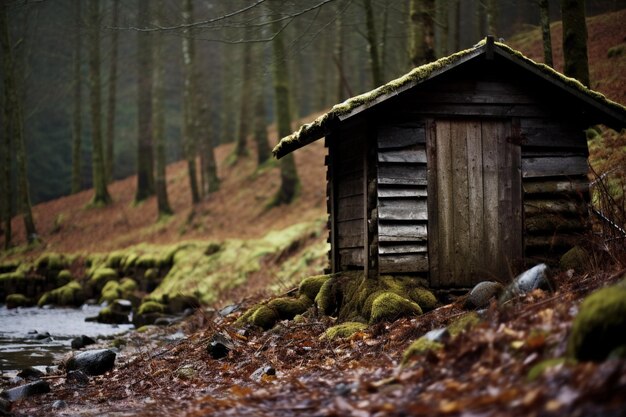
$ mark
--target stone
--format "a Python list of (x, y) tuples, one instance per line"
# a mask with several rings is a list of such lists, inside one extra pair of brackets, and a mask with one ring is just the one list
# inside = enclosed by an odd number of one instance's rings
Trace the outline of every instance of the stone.
[(69, 371), (66, 376), (66, 383), (72, 384), (74, 385), (83, 386), (88, 384), (89, 380), (88, 376), (83, 372), (79, 370), (75, 370), (73, 371)]
[(270, 365), (266, 365), (259, 368), (252, 373), (250, 377), (253, 381), (260, 382), (264, 379), (262, 378), (268, 376), (272, 377), (276, 376), (276, 369)]
[(117, 299), (112, 302), (112, 303), (110, 307), (111, 309), (114, 313), (124, 314), (128, 315), (132, 310), (132, 305), (131, 301), (124, 299)]
[(83, 371), (86, 375), (101, 375), (113, 369), (116, 355), (111, 349), (101, 349), (97, 350), (85, 351), (76, 354), (69, 359), (66, 364), (66, 368), (68, 371), (77, 370)]
[(569, 357), (581, 361), (603, 361), (613, 352), (618, 352), (626, 343), (626, 288), (615, 285), (595, 291), (582, 302), (579, 312), (574, 320), (569, 338), (567, 351)]
[(36, 331), (33, 337), (34, 340), (40, 340), (49, 339), (51, 336), (49, 332), (37, 333)]
[(190, 308), (195, 310), (200, 307), (200, 303), (198, 299), (194, 296), (181, 294), (176, 295), (168, 298), (167, 303), (167, 307), (168, 311), (172, 314), (182, 314), (186, 309)]
[(500, 295), (505, 288), (499, 282), (491, 281), (482, 281), (474, 286), (468, 295), (465, 301), (464, 307), (468, 309), (479, 309), (488, 306), (491, 299)]
[(71, 344), (72, 349), (76, 349), (77, 350), (89, 345), (97, 343), (96, 342), (96, 341), (90, 337), (83, 335), (82, 336), (72, 339)]
[(0, 416), (9, 416), (10, 414), (11, 402), (4, 398), (3, 399), (0, 395)]
[(111, 305), (106, 307), (102, 308), (98, 314), (96, 321), (100, 323), (111, 324), (125, 324), (129, 323), (128, 313), (124, 313), (115, 311), (114, 310)]
[(31, 299), (22, 294), (10, 294), (6, 296), (5, 302), (7, 309), (12, 309), (20, 307), (29, 307), (35, 305), (35, 302)]
[(225, 307), (220, 310), (219, 310), (218, 314), (223, 317), (225, 317), (239, 310), (240, 308), (240, 304), (234, 304)]
[(434, 329), (430, 331), (423, 335), (423, 339), (424, 338), (429, 341), (443, 343), (447, 341), (451, 336), (450, 333), (447, 328), (437, 328), (439, 329)]
[(57, 410), (67, 408), (67, 404), (65, 401), (61, 400), (56, 400), (52, 405), (52, 409)]
[(50, 392), (50, 387), (48, 383), (42, 380), (38, 380), (21, 386), (9, 389), (2, 392), (1, 396), (7, 400), (13, 402), (35, 395), (42, 394)]
[(152, 325), (160, 318), (166, 317), (164, 313), (155, 312), (154, 313), (134, 314), (132, 322), (134, 326), (138, 329), (144, 326)]
[(549, 269), (547, 265), (542, 263), (535, 266), (518, 275), (506, 288), (499, 299), (499, 303), (503, 304), (515, 297), (529, 293), (536, 289), (540, 289), (548, 291), (555, 291), (555, 286), (549, 276)]
[(45, 375), (45, 373), (35, 368), (31, 367), (21, 370), (17, 375), (17, 376), (26, 380), (34, 380), (39, 379)]
[(579, 246), (575, 246), (565, 253), (561, 257), (559, 261), (559, 267), (564, 271), (572, 269), (578, 272), (582, 272), (589, 268), (590, 262), (589, 255), (586, 250)]
[(227, 357), (229, 352), (234, 349), (234, 344), (231, 338), (221, 333), (215, 333), (212, 337), (207, 347), (207, 351), (213, 359), (218, 359), (222, 358)]

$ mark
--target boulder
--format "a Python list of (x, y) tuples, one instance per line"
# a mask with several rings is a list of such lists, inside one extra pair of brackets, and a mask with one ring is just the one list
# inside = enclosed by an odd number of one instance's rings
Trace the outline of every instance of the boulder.
[(464, 307), (468, 309), (479, 309), (487, 306), (492, 298), (499, 297), (505, 288), (499, 282), (491, 281), (482, 281), (474, 286), (468, 295), (465, 301)]
[(516, 277), (506, 288), (499, 300), (501, 305), (515, 297), (529, 293), (536, 289), (551, 291), (555, 291), (555, 286), (549, 276), (549, 269), (547, 265), (542, 263), (537, 265), (532, 268), (527, 270)]
[(79, 370), (88, 375), (101, 375), (112, 369), (113, 369), (116, 356), (115, 352), (109, 349), (100, 349), (98, 350), (85, 351), (76, 354), (69, 359), (66, 363), (66, 370), (71, 371)]
[(77, 350), (89, 345), (97, 343), (96, 342), (96, 341), (90, 337), (83, 335), (82, 336), (72, 339), (71, 344), (72, 349), (76, 349)]
[(5, 300), (6, 307), (9, 309), (13, 309), (19, 307), (29, 307), (35, 305), (35, 302), (31, 299), (22, 294), (9, 294)]
[[(95, 319), (98, 323), (113, 324), (125, 324), (130, 323), (128, 313), (122, 313), (114, 311), (112, 307), (109, 306), (102, 308)], [(86, 320), (87, 321), (94, 321), (92, 320)]]
[(416, 303), (409, 300), (397, 294), (390, 292), (383, 292), (373, 300), (370, 319), (371, 324), (383, 321), (393, 321), (402, 317), (422, 315), (422, 308)]
[(26, 380), (37, 380), (42, 378), (45, 374), (45, 373), (35, 368), (31, 367), (21, 370), (17, 375), (17, 376)]
[(275, 377), (276, 375), (276, 369), (270, 365), (266, 365), (259, 368), (252, 373), (250, 377), (253, 380), (257, 382), (262, 382), (264, 378), (271, 377)]
[(586, 250), (579, 246), (575, 246), (560, 257), (559, 266), (562, 270), (568, 270), (572, 269), (578, 272), (582, 272), (589, 268), (590, 262), (589, 255)]
[(50, 392), (50, 387), (48, 383), (42, 380), (38, 380), (24, 385), (9, 389), (2, 392), (1, 396), (8, 401), (13, 402), (35, 395), (42, 394)]
[(198, 299), (191, 295), (178, 294), (174, 296), (167, 298), (167, 310), (172, 314), (182, 314), (186, 309), (190, 308), (195, 310), (200, 307), (200, 303)]
[(212, 337), (207, 347), (207, 351), (213, 359), (219, 359), (227, 356), (230, 351), (234, 349), (234, 344), (231, 338), (225, 334), (219, 333), (215, 333)]
[(619, 352), (626, 346), (626, 289), (618, 284), (613, 286), (601, 289), (588, 296), (581, 305), (579, 312), (574, 320), (571, 333), (568, 342), (568, 356), (581, 361), (603, 361), (615, 351), (615, 356), (620, 356)]
[(155, 323), (158, 319), (167, 317), (164, 313), (155, 312), (151, 312), (153, 313), (134, 314), (132, 322), (134, 326), (138, 329), (144, 326), (151, 325)]

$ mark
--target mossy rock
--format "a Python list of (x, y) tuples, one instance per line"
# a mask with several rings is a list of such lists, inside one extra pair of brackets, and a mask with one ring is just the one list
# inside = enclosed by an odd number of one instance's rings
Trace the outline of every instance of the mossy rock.
[(45, 270), (61, 270), (68, 267), (69, 263), (65, 256), (61, 254), (51, 252), (43, 254), (35, 261), (35, 268), (40, 271)]
[(421, 307), (423, 311), (428, 311), (432, 310), (437, 307), (438, 301), (434, 294), (429, 290), (425, 288), (421, 287), (417, 287), (409, 290), (409, 295), (410, 299), (416, 303)]
[(475, 285), (467, 296), (464, 303), (464, 308), (469, 309), (477, 309), (484, 308), (488, 306), (492, 298), (499, 298), (505, 289), (501, 283), (494, 281), (482, 281)]
[(350, 337), (356, 333), (367, 329), (368, 325), (360, 322), (346, 322), (341, 324), (328, 328), (322, 336), (323, 339), (332, 340), (346, 338)]
[(60, 286), (64, 285), (73, 280), (73, 279), (72, 275), (70, 271), (66, 269), (64, 269), (60, 271), (59, 272), (56, 279), (57, 285), (61, 285)]
[(451, 337), (454, 337), (463, 332), (470, 329), (481, 321), (479, 315), (475, 312), (472, 311), (464, 314), (457, 318), (451, 324), (447, 326), (448, 331)]
[(177, 294), (172, 297), (163, 296), (162, 302), (167, 305), (167, 310), (172, 314), (180, 314), (189, 309), (195, 310), (200, 307), (200, 301), (196, 297), (192, 295), (181, 294)]
[(568, 342), (568, 357), (582, 361), (604, 361), (612, 351), (626, 345), (626, 289), (618, 285), (614, 285), (597, 291), (588, 296), (582, 303), (578, 314), (574, 320), (571, 333)]
[(107, 307), (102, 308), (98, 314), (96, 321), (100, 323), (111, 324), (125, 324), (129, 323), (129, 319), (128, 314), (123, 313), (116, 310), (112, 308), (107, 306)]
[(337, 307), (337, 301), (336, 297), (337, 287), (335, 281), (331, 279), (324, 282), (320, 288), (314, 300), (318, 308), (323, 314), (328, 315), (332, 315), (336, 311)]
[(404, 317), (422, 315), (422, 310), (419, 305), (393, 292), (384, 292), (376, 297), (372, 304), (372, 309), (370, 319), (370, 323), (377, 323), (383, 321), (393, 321), (399, 318)]
[(120, 290), (122, 291), (124, 295), (128, 294), (132, 294), (133, 292), (137, 291), (139, 287), (137, 283), (134, 279), (128, 277), (124, 277), (119, 283)]
[(0, 275), (0, 283), (7, 282), (17, 282), (25, 279), (26, 277), (25, 273), (21, 271), (12, 271), (14, 272), (9, 272), (1, 274)]
[(437, 351), (443, 348), (444, 346), (442, 343), (430, 340), (423, 336), (416, 340), (404, 351), (403, 355), (402, 364), (407, 364), (411, 360), (423, 355), (431, 351)]
[(118, 273), (114, 269), (105, 267), (100, 268), (96, 269), (92, 272), (92, 275), (89, 281), (90, 285), (94, 288), (96, 292), (100, 292), (103, 288), (107, 282), (118, 279)]
[(271, 308), (266, 305), (261, 305), (256, 308), (252, 313), (249, 319), (249, 322), (256, 326), (260, 327), (265, 330), (271, 329), (276, 323), (280, 319), (277, 311)]
[(40, 306), (51, 304), (59, 306), (72, 306), (77, 307), (83, 304), (85, 300), (85, 293), (80, 283), (76, 281), (72, 281), (61, 287), (45, 293), (41, 296), (37, 304)]
[(529, 371), (527, 375), (527, 379), (531, 382), (543, 375), (546, 370), (560, 365), (574, 365), (576, 362), (568, 358), (552, 358), (550, 359), (544, 360), (534, 365)]
[(144, 274), (144, 279), (147, 281), (152, 281), (158, 279), (158, 269), (156, 268), (150, 268), (146, 270)]
[(100, 303), (105, 302), (112, 303), (116, 299), (121, 298), (123, 295), (120, 285), (117, 281), (108, 281), (102, 289), (99, 301)]
[(143, 254), (137, 258), (134, 264), (135, 267), (145, 269), (151, 268), (155, 268), (159, 266), (159, 260), (157, 256), (153, 254)]
[(139, 255), (135, 253), (131, 253), (126, 255), (120, 265), (121, 269), (125, 272), (129, 270), (134, 267), (136, 262), (139, 257)]
[(154, 301), (147, 301), (143, 303), (140, 305), (138, 312), (139, 315), (143, 315), (151, 313), (164, 313), (166, 307), (162, 304), (158, 302)]
[(559, 265), (562, 270), (567, 270), (572, 269), (578, 272), (582, 272), (588, 269), (590, 264), (590, 260), (589, 255), (586, 250), (579, 246), (575, 246), (560, 257)]
[(268, 303), (268, 307), (275, 310), (278, 314), (278, 317), (282, 320), (292, 320), (296, 315), (304, 313), (314, 303), (304, 294), (297, 298), (292, 298), (286, 297), (273, 299)]
[(324, 283), (328, 281), (331, 277), (331, 275), (321, 275), (317, 276), (309, 277), (301, 281), (299, 288), (299, 294), (303, 294), (307, 296), (311, 300), (315, 300), (320, 290)]
[(22, 294), (9, 294), (5, 299), (5, 304), (8, 309), (13, 309), (19, 307), (30, 307), (36, 304), (34, 302), (31, 298), (29, 298)]

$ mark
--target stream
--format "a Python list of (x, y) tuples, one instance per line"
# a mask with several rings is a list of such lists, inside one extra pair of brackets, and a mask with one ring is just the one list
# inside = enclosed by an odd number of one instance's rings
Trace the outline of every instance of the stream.
[[(85, 322), (85, 318), (97, 315), (101, 307), (84, 305), (80, 308), (41, 308), (35, 307), (27, 308), (7, 309), (4, 305), (0, 305), (0, 373), (19, 370), (32, 366), (51, 366), (71, 349), (71, 339), (83, 335), (93, 338), (108, 337), (123, 333), (134, 327), (131, 325), (111, 325), (92, 322)], [(47, 331), (51, 336), (38, 340), (36, 339)]]

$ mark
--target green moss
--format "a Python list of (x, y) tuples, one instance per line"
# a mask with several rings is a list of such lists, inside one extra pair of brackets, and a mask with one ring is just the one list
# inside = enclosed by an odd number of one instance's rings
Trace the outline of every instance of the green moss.
[(529, 371), (527, 375), (527, 379), (531, 382), (535, 380), (541, 376), (547, 369), (555, 367), (561, 365), (574, 365), (576, 361), (566, 358), (552, 358), (550, 359), (544, 360), (534, 365)]
[(127, 255), (121, 263), (121, 267), (124, 272), (125, 272), (134, 267), (136, 262), (139, 257), (140, 256), (136, 253), (129, 253), (131, 254), (127, 254)]
[(562, 270), (566, 270), (573, 269), (578, 272), (582, 272), (589, 268), (590, 263), (590, 259), (587, 251), (579, 246), (575, 246), (567, 252), (560, 258), (559, 265)]
[(290, 320), (297, 315), (303, 313), (314, 304), (307, 296), (303, 294), (298, 298), (290, 298), (286, 297), (274, 299), (268, 303), (268, 307), (276, 311), (281, 320)]
[(418, 304), (424, 311), (428, 311), (432, 310), (437, 307), (438, 301), (432, 292), (425, 288), (417, 287), (409, 290), (409, 295), (410, 299)]
[(153, 313), (164, 313), (165, 311), (165, 306), (162, 304), (155, 301), (148, 301), (143, 303), (142, 303), (138, 311), (138, 314), (141, 315)]
[(97, 291), (101, 291), (107, 282), (118, 279), (118, 274), (115, 270), (111, 268), (102, 267), (94, 270), (89, 282)]
[(140, 256), (139, 256), (135, 262), (135, 267), (148, 269), (146, 268), (153, 268), (158, 267), (159, 261), (158, 257), (156, 255), (152, 254), (144, 254)]
[(66, 269), (63, 269), (58, 273), (57, 278), (57, 284), (62, 285), (64, 285), (69, 282), (73, 279), (72, 275), (70, 271)]
[(397, 294), (390, 292), (384, 292), (375, 298), (372, 304), (372, 309), (370, 319), (370, 323), (377, 323), (383, 321), (392, 321), (402, 317), (417, 315), (421, 315), (422, 311), (419, 305)]
[(108, 306), (103, 308), (98, 312), (97, 321), (101, 323), (112, 324), (124, 324), (129, 323), (128, 314), (123, 313), (116, 311)]
[(436, 351), (441, 349), (445, 346), (442, 343), (430, 340), (425, 337), (421, 337), (416, 340), (404, 351), (403, 355), (402, 364), (406, 364), (412, 360), (431, 351)]
[(109, 346), (119, 349), (123, 348), (122, 347), (127, 345), (127, 341), (125, 339), (121, 338), (114, 338)]
[(583, 361), (602, 361), (615, 349), (626, 344), (626, 289), (619, 286), (612, 286), (598, 290), (586, 298), (581, 305), (580, 310), (573, 323), (572, 330), (568, 342), (568, 357)]
[(68, 267), (70, 265), (64, 255), (52, 252), (43, 254), (35, 261), (35, 266), (37, 270), (60, 270)]
[(618, 57), (623, 55), (626, 54), (626, 43), (623, 43), (612, 47), (608, 49), (607, 53), (607, 57), (610, 58)]
[(307, 296), (311, 300), (315, 300), (323, 284), (330, 279), (331, 275), (321, 275), (305, 278), (300, 284), (299, 289), (299, 293)]
[(157, 279), (158, 277), (158, 269), (154, 268), (150, 268), (146, 270), (144, 274), (144, 279), (146, 279), (148, 281), (152, 281)]
[(249, 320), (253, 324), (265, 330), (271, 329), (276, 323), (279, 319), (278, 313), (273, 309), (265, 305), (261, 305), (253, 312)]
[(337, 306), (335, 294), (336, 290), (336, 283), (332, 280), (326, 280), (322, 285), (318, 293), (315, 298), (315, 303), (320, 311), (327, 315), (331, 315), (336, 310)]
[(477, 313), (472, 311), (464, 314), (454, 320), (451, 324), (447, 326), (448, 331), (453, 338), (462, 332), (469, 329), (474, 326), (480, 322), (480, 318)]
[(147, 333), (151, 330), (153, 329), (157, 329), (157, 326), (151, 325), (144, 325), (137, 328), (136, 332), (139, 333)]
[(26, 307), (33, 306), (34, 304), (33, 300), (29, 298), (22, 294), (9, 294), (5, 299), (6, 308), (11, 309), (19, 307)]
[(126, 277), (121, 280), (119, 284), (119, 287), (123, 294), (131, 294), (137, 290), (138, 289), (138, 285), (136, 281), (134, 279)]
[(44, 305), (51, 304), (61, 306), (79, 306), (83, 304), (85, 300), (85, 293), (80, 283), (76, 281), (72, 281), (61, 287), (45, 293), (40, 298), (37, 304), (41, 307)]
[(105, 302), (111, 303), (115, 300), (122, 297), (122, 291), (120, 285), (117, 281), (108, 281), (104, 286), (101, 292), (101, 295), (99, 301), (100, 303)]
[(11, 282), (19, 281), (20, 280), (24, 280), (26, 276), (24, 272), (19, 271), (15, 271), (13, 272), (9, 272), (1, 274), (0, 275), (0, 284), (4, 281)]
[(338, 338), (349, 338), (354, 334), (361, 331), (365, 330), (368, 326), (366, 324), (358, 322), (347, 322), (328, 328), (322, 336), (322, 338), (330, 340), (334, 340)]
[(177, 294), (172, 297), (163, 296), (163, 303), (167, 304), (167, 308), (171, 314), (179, 314), (183, 312), (188, 309), (192, 309), (194, 310), (200, 307), (200, 301), (196, 297), (192, 295), (181, 294)]

